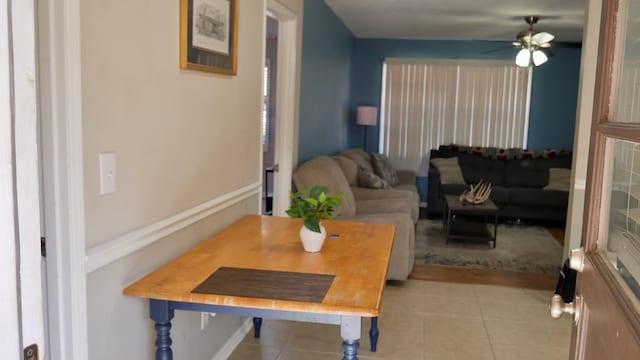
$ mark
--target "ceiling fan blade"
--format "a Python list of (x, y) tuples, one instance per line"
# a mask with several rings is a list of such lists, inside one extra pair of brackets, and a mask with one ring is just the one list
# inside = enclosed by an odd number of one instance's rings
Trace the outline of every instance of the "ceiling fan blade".
[(490, 50), (488, 50), (481, 53), (486, 54), (501, 51), (507, 50), (514, 49), (513, 46), (509, 46), (507, 47), (498, 48)]
[(566, 42), (557, 41), (550, 43), (551, 47), (554, 48), (574, 48), (578, 49), (582, 48), (582, 43), (580, 42)]
[(539, 48), (548, 48), (552, 46), (551, 43), (547, 42), (548, 43), (543, 43), (538, 45)]
[(551, 41), (555, 38), (555, 36), (547, 32), (540, 32), (535, 34), (531, 37), (531, 41), (536, 43), (540, 45), (540, 44), (547, 43)]

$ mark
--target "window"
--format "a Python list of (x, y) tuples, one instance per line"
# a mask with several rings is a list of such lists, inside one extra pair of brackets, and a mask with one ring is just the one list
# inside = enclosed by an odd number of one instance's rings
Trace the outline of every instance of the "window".
[(472, 146), (487, 146), (505, 148), (526, 147), (531, 79), (530, 68), (516, 67), (514, 61), (386, 59), (383, 70), (383, 90), (382, 94), (380, 151), (386, 154), (397, 167), (417, 169), (425, 165), (431, 149), (436, 149), (439, 145), (453, 143)]

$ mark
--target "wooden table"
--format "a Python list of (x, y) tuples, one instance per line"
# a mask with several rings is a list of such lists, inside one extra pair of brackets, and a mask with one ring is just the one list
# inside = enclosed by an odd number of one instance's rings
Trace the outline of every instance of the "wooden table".
[[(323, 323), (340, 325), (340, 332), (343, 339), (344, 359), (357, 359), (362, 317), (375, 318), (379, 315), (395, 229), (394, 225), (335, 221), (323, 222), (329, 235), (320, 253), (304, 253), (298, 234), (303, 222), (299, 219), (251, 215), (242, 219), (131, 285), (124, 290), (125, 295), (150, 299), (150, 317), (156, 324), (156, 360), (172, 360), (170, 331), (174, 310), (184, 310)], [(281, 300), (268, 297), (248, 297), (229, 295), (193, 293), (195, 288), (221, 267), (335, 275), (330, 286), (321, 302)]]
[[(478, 240), (492, 242), (495, 249), (497, 238), (498, 208), (491, 199), (487, 199), (484, 203), (475, 205), (469, 204), (462, 204), (459, 200), (459, 196), (446, 195), (445, 198), (445, 216), (443, 216), (443, 226), (445, 233), (445, 237), (447, 244), (451, 239), (472, 240)], [(493, 234), (489, 231), (488, 226), (490, 217), (494, 226)]]

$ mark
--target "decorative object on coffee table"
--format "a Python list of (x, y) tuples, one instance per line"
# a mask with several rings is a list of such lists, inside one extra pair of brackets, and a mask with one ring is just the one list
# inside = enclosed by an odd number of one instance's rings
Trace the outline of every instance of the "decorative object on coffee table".
[(482, 180), (475, 185), (471, 185), (469, 190), (464, 191), (459, 198), (460, 203), (465, 204), (471, 204), (475, 205), (484, 203), (489, 197), (492, 191), (491, 187), (491, 183), (487, 183)]
[(329, 187), (323, 186), (308, 186), (295, 193), (290, 192), (291, 206), (286, 212), (291, 218), (304, 218), (304, 223), (300, 230), (300, 237), (305, 251), (310, 252), (320, 252), (326, 236), (326, 229), (320, 224), (320, 220), (329, 220), (333, 219), (333, 212), (342, 202), (342, 194), (331, 197), (326, 194), (330, 191)]

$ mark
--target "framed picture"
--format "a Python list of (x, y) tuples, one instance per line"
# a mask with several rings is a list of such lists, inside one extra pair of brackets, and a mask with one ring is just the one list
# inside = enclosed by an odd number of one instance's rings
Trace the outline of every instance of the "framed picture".
[(180, 68), (190, 69), (232, 75), (237, 74), (237, 56), (238, 0), (181, 0)]

